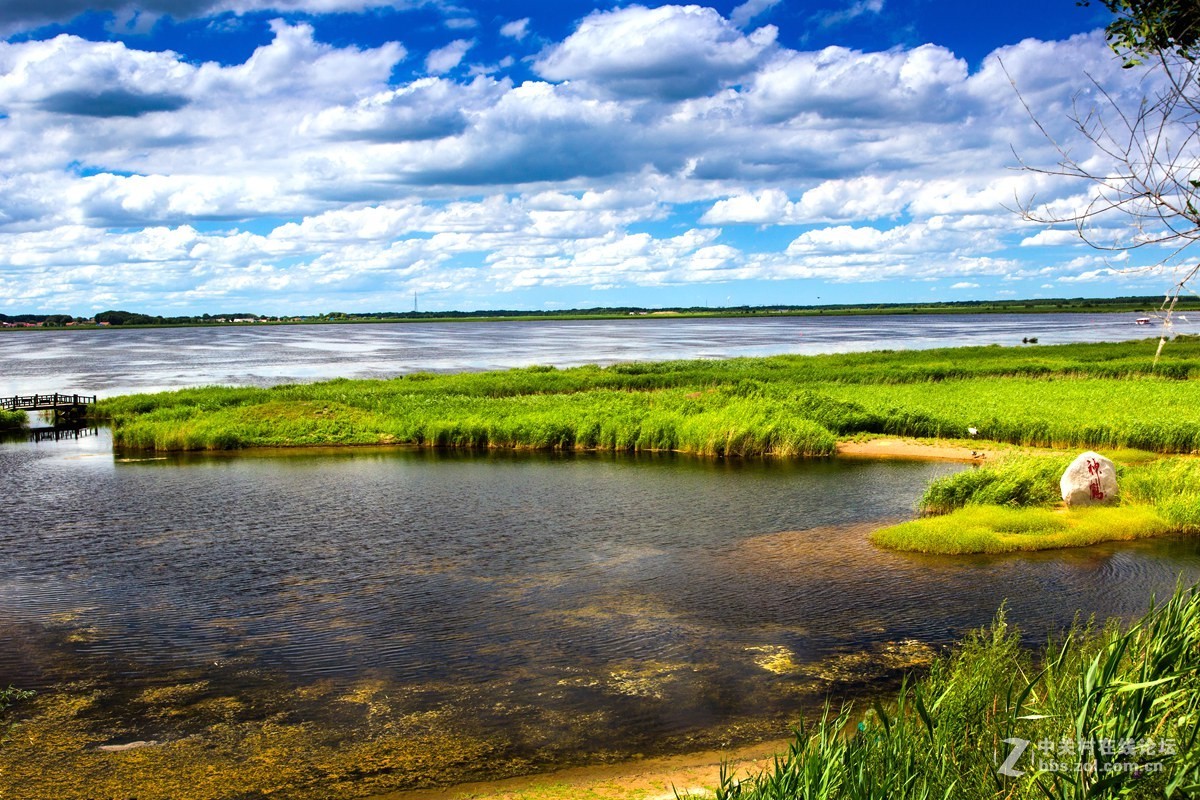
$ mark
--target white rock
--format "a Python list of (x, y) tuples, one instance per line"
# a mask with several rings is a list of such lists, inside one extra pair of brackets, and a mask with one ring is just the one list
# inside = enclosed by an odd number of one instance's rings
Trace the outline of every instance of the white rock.
[(1115, 502), (1118, 492), (1115, 466), (1111, 460), (1092, 451), (1088, 451), (1077, 457), (1066, 469), (1060, 480), (1060, 487), (1063, 500), (1069, 506), (1079, 506)]

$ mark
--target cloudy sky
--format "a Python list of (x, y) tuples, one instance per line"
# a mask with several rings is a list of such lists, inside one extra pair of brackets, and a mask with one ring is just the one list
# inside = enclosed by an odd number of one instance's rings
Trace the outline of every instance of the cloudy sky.
[[(1097, 102), (1089, 76), (1119, 99), (1140, 96), (1142, 75), (1123, 70), (1103, 42), (1104, 11), (1063, 0), (973, 4), (944, 0), (749, 0), (744, 3), (651, 6), (556, 0), (0, 0), (0, 268), (0, 313), (89, 312), (115, 307), (164, 314), (241, 310), (267, 314), (411, 309), (415, 292), (422, 310), (861, 302), (1162, 293), (1168, 278), (1129, 269), (1162, 256), (1145, 250), (1126, 260), (1081, 246), (1072, 232), (1023, 222), (1011, 207), (1030, 200), (1064, 210), (1086, 200), (1087, 187), (1017, 170), (1018, 160), (1050, 166), (1056, 157), (1023, 108), (1012, 82), (1053, 137), (1073, 143), (1068, 111)], [(1094, 158), (1081, 144), (1072, 155)]]

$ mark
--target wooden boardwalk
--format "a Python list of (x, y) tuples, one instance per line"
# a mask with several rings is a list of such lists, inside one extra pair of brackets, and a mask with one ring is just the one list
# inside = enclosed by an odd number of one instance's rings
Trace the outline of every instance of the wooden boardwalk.
[(56, 423), (60, 420), (76, 420), (82, 417), (87, 406), (95, 404), (98, 398), (94, 395), (90, 396), (74, 394), (38, 394), (27, 396), (0, 397), (0, 410), (15, 411), (54, 411)]

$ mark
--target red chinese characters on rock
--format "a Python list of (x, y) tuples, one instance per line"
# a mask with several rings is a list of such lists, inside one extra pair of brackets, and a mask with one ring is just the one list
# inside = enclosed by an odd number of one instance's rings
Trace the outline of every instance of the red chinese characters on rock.
[(1115, 465), (1106, 457), (1093, 451), (1086, 451), (1075, 458), (1062, 474), (1059, 484), (1064, 503), (1068, 506), (1078, 506), (1110, 503), (1116, 500), (1119, 494), (1119, 490)]
[(1105, 499), (1105, 494), (1101, 485), (1101, 463), (1096, 459), (1089, 458), (1086, 463), (1089, 477), (1089, 487), (1092, 499), (1099, 501)]

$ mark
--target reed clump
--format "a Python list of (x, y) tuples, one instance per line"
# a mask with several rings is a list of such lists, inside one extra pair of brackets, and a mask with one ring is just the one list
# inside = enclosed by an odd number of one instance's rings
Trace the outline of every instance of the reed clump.
[(1200, 793), (1200, 592), (1179, 587), (1170, 599), (1126, 628), (1113, 622), (1100, 629), (1079, 623), (1036, 657), (1021, 646), (1019, 632), (1000, 614), (990, 627), (974, 633), (934, 664), (927, 677), (903, 685), (894, 698), (862, 713), (849, 706), (798, 728), (788, 751), (763, 772), (740, 779), (724, 770), (715, 794), (718, 800), (888, 800), (903, 798), (1099, 800), (1106, 798), (1187, 798)]
[(936, 479), (929, 484), (919, 502), (920, 511), (924, 514), (947, 514), (969, 505), (986, 505), (1016, 507), (1051, 507), (1061, 502), (1059, 479), (1074, 456), (1010, 457), (992, 465), (988, 465)]
[(14, 411), (0, 410), (0, 430), (18, 430), (27, 427), (28, 421), (27, 416), (24, 412), (18, 411)]

